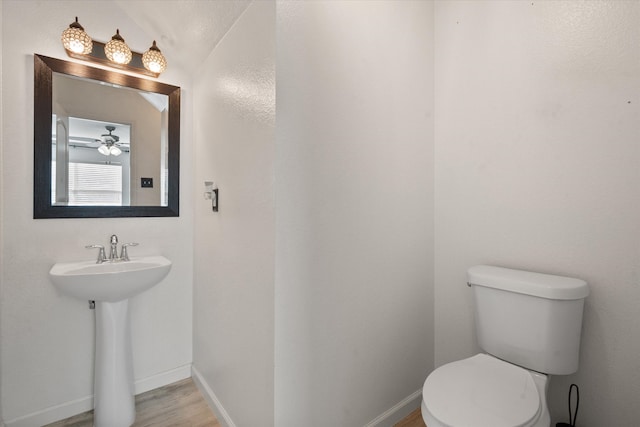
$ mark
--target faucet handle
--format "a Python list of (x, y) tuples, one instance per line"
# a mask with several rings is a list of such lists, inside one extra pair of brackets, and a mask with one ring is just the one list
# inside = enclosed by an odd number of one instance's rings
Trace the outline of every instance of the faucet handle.
[(121, 246), (121, 254), (120, 259), (123, 261), (128, 261), (130, 260), (128, 254), (127, 247), (132, 246), (137, 246), (140, 244), (138, 243), (123, 243)]
[(106, 255), (105, 253), (104, 246), (100, 245), (88, 245), (84, 247), (88, 249), (92, 249), (96, 248), (100, 250), (99, 251), (96, 263), (100, 264), (107, 260), (106, 259)]

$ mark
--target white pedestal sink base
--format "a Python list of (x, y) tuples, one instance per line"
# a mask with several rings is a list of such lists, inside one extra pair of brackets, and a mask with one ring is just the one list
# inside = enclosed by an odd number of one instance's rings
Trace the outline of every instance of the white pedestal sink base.
[(132, 351), (128, 299), (147, 290), (164, 279), (171, 269), (171, 262), (163, 256), (134, 257), (128, 261), (102, 262), (88, 261), (56, 263), (49, 272), (53, 284), (65, 294), (84, 301), (95, 300), (96, 330), (96, 345), (94, 387), (94, 427), (130, 427), (135, 419), (135, 407)]
[(94, 427), (128, 427), (132, 425), (135, 419), (135, 398), (130, 323), (128, 305), (128, 299), (117, 302), (104, 302), (96, 301), (95, 311), (96, 319), (96, 341), (94, 391)]

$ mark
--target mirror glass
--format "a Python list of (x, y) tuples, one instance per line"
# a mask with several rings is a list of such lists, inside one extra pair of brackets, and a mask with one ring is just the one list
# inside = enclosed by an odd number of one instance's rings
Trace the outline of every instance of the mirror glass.
[(157, 216), (178, 216), (180, 88), (173, 86), (80, 64), (35, 55), (34, 126), (34, 218)]

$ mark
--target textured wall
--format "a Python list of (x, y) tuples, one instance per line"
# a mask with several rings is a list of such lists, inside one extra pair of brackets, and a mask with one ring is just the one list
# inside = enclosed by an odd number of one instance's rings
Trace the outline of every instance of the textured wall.
[(435, 248), (436, 366), (476, 353), (471, 293), (465, 284), (465, 269), (480, 262), (579, 277), (589, 282), (592, 294), (586, 301), (580, 371), (569, 377), (552, 377), (549, 396), (554, 425), (561, 415), (567, 421), (566, 397), (570, 382), (578, 383), (581, 389), (579, 426), (636, 426), (640, 415), (637, 398), (640, 394), (640, 336), (635, 325), (640, 321), (640, 262), (640, 143), (640, 2), (445, 1), (436, 3), (436, 52), (435, 56), (436, 118), (435, 144), (436, 188), (435, 206), (436, 230)]
[[(274, 217), (275, 87), (275, 2), (259, 1), (251, 4), (196, 73), (194, 81), (194, 132), (197, 198), (195, 206), (194, 343), (194, 365), (232, 420), (238, 426), (273, 426), (273, 325), (275, 221)], [(220, 204), (219, 213), (212, 212), (211, 201), (202, 199), (203, 181), (214, 181), (219, 185)]]
[[(189, 165), (191, 160), (190, 125), (183, 117), (190, 117), (189, 87), (185, 87), (183, 110), (182, 145), (181, 216), (177, 218), (87, 219), (32, 220), (33, 156), (33, 53), (67, 59), (59, 40), (61, 32), (77, 15), (94, 36), (112, 34), (114, 22), (128, 29), (127, 41), (133, 46), (146, 46), (151, 37), (138, 29), (119, 8), (105, 2), (44, 2), (2, 1), (2, 67), (2, 206), (2, 265), (1, 338), (2, 414), (6, 422), (53, 406), (91, 398), (93, 382), (94, 313), (87, 308), (87, 303), (60, 295), (49, 280), (48, 271), (55, 262), (89, 259), (95, 255), (84, 249), (84, 245), (94, 243), (106, 244), (109, 235), (115, 233), (124, 241), (140, 242), (131, 255), (162, 254), (173, 261), (172, 271), (164, 282), (131, 301), (135, 379), (144, 379), (191, 363), (192, 286), (192, 199), (189, 190), (192, 180)], [(184, 76), (168, 71), (160, 80), (180, 86), (188, 83)]]
[[(3, 45), (1, 41), (4, 34), (3, 31), (3, 2), (0, 2), (0, 82), (2, 82), (3, 72)], [(3, 198), (2, 191), (0, 191), (0, 267), (4, 252), (3, 237)], [(3, 150), (2, 148), (4, 140), (3, 132), (1, 130), (3, 127), (3, 112), (4, 104), (0, 101), (0, 164), (3, 164)], [(3, 420), (2, 387), (2, 352), (0, 348), (0, 426), (1, 427), (4, 425)], [(1, 273), (0, 275), (0, 309), (1, 309), (3, 298), (3, 278)], [(1, 347), (2, 316), (0, 310), (0, 347)], [(4, 98), (4, 91), (2, 85), (0, 85), (0, 100)], [(0, 175), (0, 189), (3, 188), (3, 177), (1, 172)]]
[(366, 424), (421, 388), (422, 382), (433, 366), (433, 234), (433, 98), (432, 3), (419, 1), (282, 2), (277, 2), (277, 97), (276, 216), (277, 220), (275, 316), (276, 320), (275, 421), (277, 426), (359, 426)]

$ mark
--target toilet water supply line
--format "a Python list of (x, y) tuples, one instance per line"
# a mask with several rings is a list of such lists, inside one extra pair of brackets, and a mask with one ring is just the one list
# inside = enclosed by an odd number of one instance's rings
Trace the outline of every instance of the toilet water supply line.
[[(555, 427), (576, 427), (576, 422), (579, 406), (579, 387), (575, 384), (571, 384), (569, 392), (568, 400), (569, 410), (569, 424), (565, 423), (557, 423)], [(571, 403), (572, 397), (572, 393), (574, 386), (576, 391), (576, 399), (575, 414), (573, 414)]]

